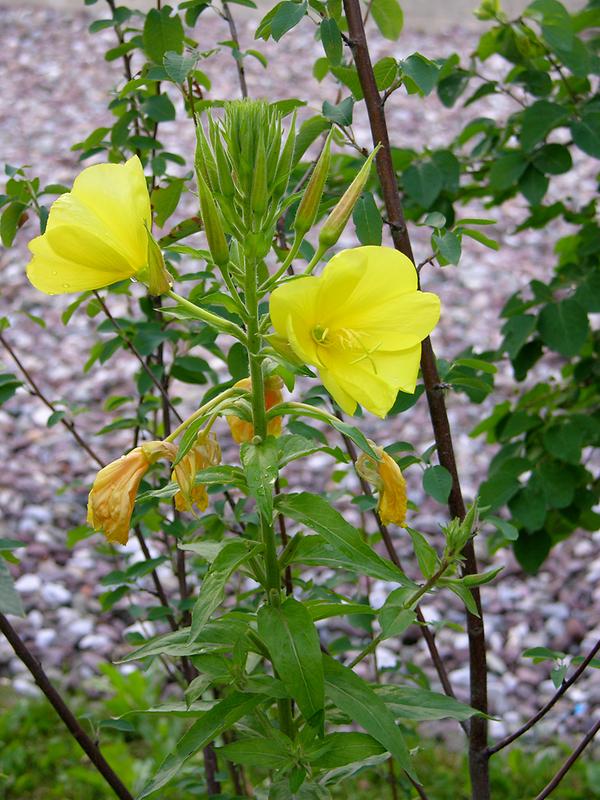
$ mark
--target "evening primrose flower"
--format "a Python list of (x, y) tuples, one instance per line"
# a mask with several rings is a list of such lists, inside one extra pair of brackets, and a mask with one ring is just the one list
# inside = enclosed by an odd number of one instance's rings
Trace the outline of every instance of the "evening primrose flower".
[(356, 468), (359, 475), (374, 486), (379, 492), (377, 511), (384, 526), (392, 523), (404, 527), (407, 507), (407, 501), (406, 482), (398, 465), (392, 457), (381, 448), (369, 442), (380, 461), (374, 459), (363, 453), (359, 457), (356, 464)]
[(395, 402), (398, 390), (414, 394), (421, 355), (421, 342), (434, 328), (439, 318), (440, 304), (437, 295), (419, 291), (415, 267), (406, 256), (389, 247), (365, 246), (339, 252), (331, 259), (320, 277), (306, 276), (286, 282), (273, 291), (270, 301), (271, 319), (276, 333), (287, 338), (295, 354), (305, 363), (315, 366), (326, 389), (346, 413), (354, 414), (358, 403), (379, 417), (384, 417)]
[(177, 448), (171, 443), (160, 441), (148, 441), (104, 467), (98, 472), (89, 495), (87, 521), (91, 527), (104, 533), (109, 542), (127, 544), (131, 518), (137, 493), (141, 480), (151, 465), (161, 458), (174, 459)]
[(136, 155), (123, 164), (97, 164), (84, 169), (75, 180), (71, 191), (60, 196), (51, 207), (45, 233), (28, 243), (33, 256), (27, 267), (27, 277), (36, 288), (47, 294), (77, 292), (97, 289), (148, 271), (150, 255), (154, 254), (150, 233), (152, 221), (149, 196), (141, 162)]
[(180, 511), (191, 511), (195, 505), (200, 511), (206, 510), (208, 503), (208, 494), (205, 486), (201, 484), (196, 485), (195, 480), (196, 474), (207, 467), (218, 464), (221, 459), (221, 450), (215, 435), (211, 433), (201, 433), (197, 439), (194, 445), (174, 468), (171, 477), (179, 486), (179, 490), (174, 498), (176, 509)]
[[(226, 417), (234, 441), (240, 444), (251, 441), (254, 435), (253, 423), (232, 414)], [(271, 375), (266, 378), (264, 383), (265, 395), (265, 406), (267, 411), (282, 401), (283, 381), (278, 375)], [(267, 424), (267, 434), (278, 437), (281, 433), (282, 427), (282, 418), (278, 416), (270, 420)], [(245, 378), (235, 383), (235, 387), (244, 389), (250, 392), (252, 388), (251, 378)]]

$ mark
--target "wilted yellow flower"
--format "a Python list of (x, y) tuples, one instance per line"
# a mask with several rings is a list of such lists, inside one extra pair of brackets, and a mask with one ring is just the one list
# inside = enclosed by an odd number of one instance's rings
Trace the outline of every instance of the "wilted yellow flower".
[(217, 439), (213, 433), (200, 435), (191, 449), (174, 468), (171, 479), (176, 481), (179, 486), (179, 490), (175, 496), (175, 505), (178, 511), (191, 511), (194, 505), (201, 511), (207, 510), (208, 502), (208, 496), (206, 487), (200, 484), (196, 485), (195, 480), (196, 474), (206, 467), (218, 464), (221, 459), (221, 451)]
[[(238, 443), (242, 443), (251, 441), (254, 435), (254, 430), (252, 422), (240, 418), (232, 414), (226, 418), (230, 428), (233, 439)], [(276, 375), (271, 375), (266, 378), (264, 383), (265, 391), (265, 406), (267, 411), (274, 406), (282, 401), (283, 395), (282, 396), (283, 383), (282, 379)], [(267, 425), (267, 434), (274, 436), (280, 436), (282, 428), (282, 418), (278, 416), (270, 420)], [(251, 392), (252, 386), (250, 378), (246, 378), (237, 382), (234, 386)]]
[(381, 460), (377, 461), (364, 453), (360, 455), (357, 461), (356, 468), (359, 475), (376, 487), (379, 493), (377, 511), (383, 524), (387, 525), (391, 523), (401, 526), (405, 523), (407, 504), (406, 482), (398, 465), (393, 458), (382, 449), (370, 442), (372, 448)]
[(98, 472), (89, 495), (87, 521), (95, 530), (102, 531), (110, 542), (127, 543), (131, 517), (140, 483), (144, 475), (152, 464), (162, 457), (173, 459), (176, 453), (175, 444), (159, 441), (150, 441), (134, 449), (127, 454), (107, 465)]
[(33, 256), (27, 267), (28, 278), (35, 287), (48, 294), (76, 292), (97, 289), (133, 276), (148, 266), (149, 232), (152, 224), (150, 201), (142, 166), (138, 157), (134, 156), (124, 164), (97, 164), (84, 169), (75, 180), (71, 192), (61, 195), (51, 207), (45, 233), (28, 243)]
[(390, 247), (366, 246), (342, 251), (331, 259), (320, 277), (307, 276), (286, 282), (273, 291), (270, 302), (271, 319), (276, 332), (286, 337), (295, 353), (303, 362), (317, 367), (324, 386), (346, 413), (353, 414), (358, 403), (377, 416), (384, 417), (394, 403), (399, 390), (414, 393), (419, 367), (422, 341), (436, 325), (440, 312), (439, 298), (435, 294), (418, 291), (416, 269), (408, 258)]

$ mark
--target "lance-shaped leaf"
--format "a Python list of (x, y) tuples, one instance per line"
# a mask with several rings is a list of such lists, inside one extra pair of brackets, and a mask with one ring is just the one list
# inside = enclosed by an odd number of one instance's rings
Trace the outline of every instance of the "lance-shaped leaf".
[(477, 710), (453, 698), (443, 694), (423, 689), (411, 687), (387, 685), (381, 687), (376, 690), (378, 697), (382, 699), (397, 719), (404, 719), (422, 721), (450, 718), (462, 721), (476, 715), (482, 716)]
[(251, 712), (259, 703), (265, 699), (262, 695), (249, 695), (239, 692), (234, 692), (226, 698), (218, 703), (195, 722), (186, 733), (178, 742), (173, 752), (165, 759), (154, 778), (146, 785), (138, 796), (137, 800), (142, 800), (168, 783), (180, 770), (187, 760), (224, 731), (228, 729), (237, 721)]
[(276, 502), (277, 510), (299, 523), (305, 525), (320, 534), (330, 547), (338, 553), (349, 569), (384, 580), (392, 581), (405, 585), (414, 585), (406, 575), (395, 565), (381, 557), (364, 542), (358, 530), (349, 523), (320, 495), (305, 492), (297, 494), (279, 495)]
[(387, 750), (370, 735), (359, 732), (336, 732), (325, 737), (323, 741), (318, 743), (309, 754), (311, 765), (314, 769), (336, 769), (351, 763), (359, 762), (371, 757), (380, 755)]
[(245, 443), (241, 446), (240, 455), (250, 494), (255, 498), (260, 514), (268, 521), (272, 520), (273, 508), (273, 489), (278, 473), (278, 448), (277, 441), (273, 436), (268, 438), (259, 444)]
[(331, 657), (324, 655), (323, 660), (325, 676), (325, 691), (328, 698), (340, 709), (389, 751), (403, 769), (414, 778), (416, 777), (410, 761), (409, 752), (401, 732), (397, 726), (392, 712), (370, 686), (351, 669), (341, 664)]
[(303, 604), (290, 597), (279, 608), (264, 606), (258, 611), (258, 631), (268, 648), (273, 665), (285, 687), (296, 702), (305, 719), (312, 725), (322, 730), (324, 718), (324, 677), (319, 638), (310, 613)]
[(232, 573), (260, 549), (261, 545), (241, 539), (236, 539), (227, 543), (221, 550), (214, 560), (202, 583), (199, 596), (192, 611), (192, 622), (189, 640), (194, 641), (214, 612), (224, 600), (225, 586)]

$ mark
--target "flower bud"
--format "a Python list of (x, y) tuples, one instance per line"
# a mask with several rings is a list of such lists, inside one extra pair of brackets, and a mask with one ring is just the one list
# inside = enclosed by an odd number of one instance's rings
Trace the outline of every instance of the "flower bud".
[(320, 248), (327, 249), (333, 246), (338, 240), (343, 232), (354, 207), (360, 196), (369, 177), (372, 162), (379, 148), (379, 144), (368, 157), (353, 181), (330, 214), (322, 228), (319, 237)]
[(258, 141), (257, 151), (255, 157), (250, 204), (252, 212), (259, 220), (264, 214), (267, 208), (268, 204), (267, 167), (267, 161), (264, 140), (262, 134)]
[(326, 141), (320, 156), (315, 166), (298, 208), (293, 225), (294, 230), (301, 236), (308, 232), (314, 223), (319, 207), (330, 166), (331, 157), (330, 152), (330, 147), (332, 134), (330, 133)]
[(204, 180), (201, 173), (198, 171), (197, 176), (199, 192), (200, 206), (204, 228), (212, 258), (218, 266), (226, 266), (229, 261), (229, 250), (217, 208), (211, 192)]
[[(233, 439), (239, 444), (251, 441), (254, 436), (254, 428), (252, 422), (240, 418), (232, 414), (226, 417)], [(282, 397), (283, 381), (278, 375), (271, 375), (265, 379), (264, 383), (265, 395), (265, 407), (268, 410), (282, 401)], [(282, 428), (282, 421), (281, 417), (276, 417), (269, 421), (267, 427), (267, 435), (280, 436)], [(250, 392), (252, 391), (252, 383), (250, 378), (246, 378), (236, 382), (235, 387), (244, 389)]]

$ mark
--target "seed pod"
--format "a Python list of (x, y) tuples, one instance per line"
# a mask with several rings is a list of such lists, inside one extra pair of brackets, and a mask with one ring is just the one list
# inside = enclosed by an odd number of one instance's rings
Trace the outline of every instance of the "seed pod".
[(331, 161), (330, 148), (332, 133), (330, 133), (326, 141), (320, 156), (315, 166), (297, 210), (296, 216), (293, 225), (294, 230), (301, 236), (309, 231), (315, 220), (321, 200)]
[(214, 189), (218, 187), (218, 175), (214, 157), (202, 126), (199, 124), (196, 128), (197, 141), (195, 157), (195, 163), (196, 171), (201, 174), (207, 186)]
[(328, 217), (319, 235), (319, 244), (321, 248), (327, 249), (333, 246), (339, 239), (346, 225), (354, 207), (360, 196), (369, 177), (372, 162), (380, 146), (379, 144), (368, 157), (353, 181)]
[(293, 113), (287, 138), (280, 154), (276, 170), (272, 189), (275, 199), (278, 200), (283, 196), (288, 184), (291, 171), (296, 141), (296, 112)]
[(225, 266), (229, 260), (229, 250), (217, 208), (211, 192), (199, 171), (197, 175), (201, 213), (203, 224), (212, 258), (218, 266)]

